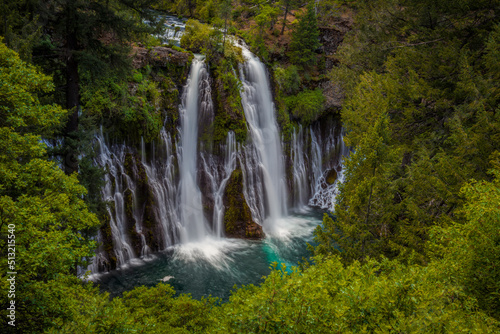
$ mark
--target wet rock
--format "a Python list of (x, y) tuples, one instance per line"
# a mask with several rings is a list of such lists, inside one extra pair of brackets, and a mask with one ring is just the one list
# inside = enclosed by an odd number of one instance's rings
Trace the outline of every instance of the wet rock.
[(244, 197), (243, 190), (243, 180), (241, 168), (237, 168), (233, 172), (226, 188), (223, 200), (226, 209), (224, 219), (225, 233), (227, 237), (237, 238), (260, 239), (264, 237), (264, 234), (261, 226), (252, 220), (251, 211)]
[(329, 186), (330, 185), (334, 184), (337, 178), (337, 171), (333, 168), (330, 170), (329, 170), (326, 176), (326, 182)]

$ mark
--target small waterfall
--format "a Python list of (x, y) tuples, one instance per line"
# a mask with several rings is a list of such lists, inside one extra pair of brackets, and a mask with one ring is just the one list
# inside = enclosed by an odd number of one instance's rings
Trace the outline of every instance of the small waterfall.
[(215, 192), (214, 205), (214, 215), (213, 219), (215, 226), (215, 233), (217, 237), (223, 237), (223, 223), (224, 213), (223, 197), (225, 189), (230, 178), (232, 173), (236, 167), (236, 143), (235, 136), (234, 132), (229, 132), (228, 135), (225, 147), (225, 153), (224, 170), (225, 176), (219, 184), (217, 191)]
[(180, 40), (185, 31), (185, 21), (174, 16), (168, 15), (163, 15), (162, 17), (165, 21), (165, 33), (162, 35), (157, 35), (156, 37), (160, 38), (164, 44), (173, 44), (180, 47)]
[(298, 131), (294, 128), (294, 131), (292, 135), (292, 139), (290, 156), (292, 161), (293, 191), (293, 204), (295, 208), (302, 209), (307, 205), (310, 193), (309, 188), (309, 183), (308, 170), (306, 162), (304, 143), (304, 136), (302, 127), (300, 124)]
[(224, 236), (224, 222), (223, 222), (225, 211), (223, 200), (224, 192), (232, 173), (236, 167), (236, 163), (237, 155), (235, 135), (231, 130), (228, 134), (225, 145), (221, 145), (221, 152), (224, 152), (222, 159), (217, 157), (212, 154), (202, 154), (202, 167), (205, 174), (208, 177), (210, 184), (211, 195), (213, 203), (213, 209), (212, 222), (214, 234), (218, 239)]
[[(313, 195), (309, 201), (309, 205), (319, 207), (330, 211), (334, 211), (335, 200), (338, 193), (338, 184), (343, 182), (344, 178), (342, 166), (342, 158), (349, 155), (349, 150), (345, 145), (343, 138), (343, 129), (339, 136), (335, 136), (335, 132), (332, 128), (324, 143), (321, 142), (321, 138), (319, 133), (316, 134), (314, 130), (311, 130), (311, 154), (312, 158), (311, 167), (311, 190)], [(332, 182), (327, 178), (332, 172), (336, 179)]]
[[(126, 190), (130, 191), (128, 194), (135, 192), (135, 186), (130, 177), (126, 175), (124, 166), (122, 162), (125, 156), (125, 145), (117, 146), (113, 153), (108, 147), (101, 132), (96, 138), (99, 146), (99, 154), (96, 159), (98, 164), (107, 168), (108, 172), (105, 176), (105, 186), (103, 189), (103, 200), (114, 202), (114, 206), (108, 206), (107, 209), (110, 219), (109, 223), (111, 234), (117, 265), (123, 265), (129, 260), (136, 257), (132, 244), (127, 232), (127, 228), (134, 225), (134, 222), (128, 221), (133, 217), (127, 217), (124, 197)], [(102, 260), (102, 256), (98, 256), (96, 260)]]
[(323, 152), (321, 142), (321, 136), (317, 136), (314, 131), (310, 130), (311, 144), (311, 171), (310, 176), (311, 180), (310, 184), (311, 190), (311, 194), (315, 194), (319, 188), (319, 184), (318, 180), (320, 179), (324, 172), (323, 167)]
[(197, 180), (198, 136), (198, 129), (199, 105), (208, 105), (203, 101), (199, 102), (200, 96), (205, 95), (200, 93), (204, 81), (208, 80), (208, 74), (204, 62), (198, 59), (194, 59), (191, 68), (188, 82), (184, 89), (180, 108), (181, 120), (181, 145), (178, 146), (178, 152), (180, 171), (180, 200), (179, 204), (181, 223), (183, 227), (183, 232), (181, 235), (181, 242), (201, 241), (208, 233), (207, 223), (203, 213), (202, 196)]
[(265, 212), (264, 189), (264, 182), (261, 170), (258, 154), (254, 146), (250, 144), (245, 146), (238, 145), (238, 155), (242, 171), (244, 187), (243, 190), (244, 196), (251, 211), (253, 220), (263, 226), (266, 210)]
[[(148, 179), (150, 193), (153, 198), (154, 206), (151, 208), (154, 213), (155, 220), (158, 225), (163, 245), (162, 250), (179, 242), (179, 232), (181, 225), (177, 209), (178, 205), (177, 200), (178, 189), (176, 179), (176, 165), (175, 156), (172, 150), (172, 139), (169, 133), (163, 128), (160, 133), (161, 143), (164, 149), (161, 153), (162, 158), (158, 161), (154, 159), (149, 163), (143, 162), (143, 166)], [(138, 224), (142, 224), (142, 220), (138, 220)]]

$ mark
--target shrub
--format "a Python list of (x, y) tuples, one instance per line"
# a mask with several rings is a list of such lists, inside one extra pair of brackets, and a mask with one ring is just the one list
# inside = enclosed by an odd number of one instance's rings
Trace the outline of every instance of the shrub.
[(301, 80), (296, 66), (293, 65), (286, 68), (283, 68), (279, 66), (275, 67), (274, 73), (275, 79), (281, 91), (287, 95), (295, 94), (299, 91), (301, 84)]
[(288, 110), (295, 118), (300, 119), (303, 123), (308, 124), (318, 119), (321, 114), (324, 110), (324, 105), (325, 99), (320, 88), (315, 90), (305, 90), (294, 96), (290, 96), (285, 99), (286, 105)]

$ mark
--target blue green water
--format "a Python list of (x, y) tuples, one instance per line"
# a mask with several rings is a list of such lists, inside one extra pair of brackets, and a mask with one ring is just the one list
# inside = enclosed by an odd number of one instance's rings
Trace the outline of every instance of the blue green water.
[(309, 254), (306, 243), (312, 243), (314, 228), (321, 223), (323, 211), (311, 210), (304, 213), (293, 214), (281, 220), (272, 235), (268, 235), (262, 240), (220, 239), (208, 239), (200, 243), (194, 243), (176, 246), (166, 252), (155, 254), (152, 258), (144, 260), (136, 260), (124, 268), (97, 276), (92, 280), (100, 285), (101, 290), (107, 291), (113, 296), (119, 296), (124, 292), (141, 285), (153, 286), (159, 283), (161, 279), (167, 276), (174, 276), (167, 282), (173, 286), (178, 293), (190, 293), (193, 297), (198, 299), (204, 296), (213, 296), (218, 297), (225, 301), (229, 298), (231, 291), (235, 285), (260, 284), (263, 280), (263, 276), (270, 274), (272, 262), (283, 263), (288, 267), (295, 266), (304, 257), (309, 258)]

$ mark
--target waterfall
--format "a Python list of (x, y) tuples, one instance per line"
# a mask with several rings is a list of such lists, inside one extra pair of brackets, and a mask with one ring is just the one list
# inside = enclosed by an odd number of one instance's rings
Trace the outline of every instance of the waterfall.
[(223, 203), (223, 197), (225, 189), (230, 178), (232, 173), (236, 166), (236, 143), (235, 136), (234, 132), (229, 132), (227, 138), (225, 147), (224, 164), (224, 178), (220, 181), (215, 184), (219, 184), (215, 192), (214, 205), (214, 215), (213, 219), (215, 226), (215, 233), (217, 237), (223, 237), (223, 227), (224, 223), (223, 221), (225, 210)]
[[(148, 179), (149, 192), (153, 197), (154, 208), (152, 208), (155, 220), (159, 228), (158, 230), (161, 234), (160, 239), (163, 245), (160, 249), (164, 249), (179, 242), (179, 232), (181, 228), (181, 224), (177, 210), (178, 205), (177, 198), (178, 188), (176, 184), (176, 173), (175, 156), (172, 150), (172, 139), (169, 133), (163, 128), (160, 133), (161, 144), (164, 149), (160, 155), (161, 159), (155, 160), (154, 158), (148, 164), (143, 156), (143, 166)], [(137, 219), (138, 226), (142, 226), (142, 219)], [(153, 149), (153, 156), (155, 150)]]
[(339, 182), (343, 180), (341, 156), (349, 153), (343, 142), (339, 125), (323, 123), (304, 128), (300, 125), (294, 129), (290, 142), (284, 143), (279, 132), (266, 67), (243, 45), (242, 50), (246, 61), (239, 69), (243, 88), (241, 95), (249, 136), (246, 143), (236, 143), (234, 132), (228, 132), (225, 143), (213, 148), (212, 142), (204, 140), (210, 133), (214, 119), (214, 109), (211, 96), (209, 72), (203, 60), (195, 58), (192, 63), (188, 79), (183, 90), (179, 107), (180, 125), (177, 136), (162, 128), (157, 142), (145, 143), (143, 137), (134, 147), (106, 142), (102, 132), (95, 136), (100, 150), (95, 162), (106, 170), (103, 199), (108, 202), (109, 226), (101, 229), (96, 237), (101, 244), (89, 268), (94, 273), (122, 266), (134, 258), (143, 258), (154, 252), (161, 251), (178, 244), (188, 247), (208, 248), (201, 241), (219, 242), (224, 235), (224, 192), (234, 170), (241, 167), (243, 182), (243, 193), (254, 221), (263, 226), (265, 232), (272, 237), (287, 229), (288, 192), (294, 209), (303, 209), (308, 205), (332, 210)]
[(309, 189), (309, 184), (308, 171), (306, 161), (307, 156), (305, 154), (303, 129), (300, 124), (298, 131), (294, 128), (294, 131), (292, 135), (292, 139), (290, 156), (292, 161), (293, 193), (293, 203), (295, 208), (302, 209), (307, 205), (310, 193)]
[[(312, 196), (309, 201), (309, 205), (319, 207), (330, 211), (334, 211), (335, 200), (338, 193), (338, 184), (343, 182), (344, 178), (342, 166), (342, 158), (349, 155), (349, 150), (345, 145), (343, 138), (343, 129), (339, 135), (335, 135), (334, 129), (331, 129), (323, 144), (321, 140), (321, 134), (313, 130), (310, 131), (311, 137), (311, 155), (312, 157), (310, 178), (311, 182), (311, 192)], [(333, 172), (336, 177), (334, 182), (328, 182), (328, 175)]]
[(181, 120), (181, 145), (178, 146), (178, 151), (180, 175), (180, 200), (179, 205), (182, 228), (181, 241), (184, 242), (199, 241), (205, 237), (209, 233), (206, 220), (203, 213), (202, 196), (197, 180), (198, 136), (198, 128), (199, 106), (203, 106), (207, 105), (206, 101), (198, 101), (206, 94), (199, 94), (204, 82), (209, 79), (205, 64), (201, 59), (194, 59), (191, 68), (187, 84), (184, 89), (180, 108)]
[(213, 212), (212, 219), (214, 234), (218, 239), (224, 236), (224, 222), (223, 222), (225, 211), (223, 200), (224, 192), (228, 183), (232, 173), (236, 167), (237, 153), (236, 141), (234, 132), (230, 131), (227, 136), (225, 145), (221, 145), (221, 154), (223, 151), (223, 157), (217, 157), (212, 154), (201, 154), (203, 171), (208, 178), (210, 185), (211, 194), (205, 194), (207, 195), (211, 195), (213, 203)]
[(180, 47), (180, 40), (185, 30), (185, 21), (174, 16), (168, 15), (163, 15), (162, 17), (165, 21), (165, 30), (163, 35), (157, 35), (156, 37), (160, 38), (164, 44), (173, 44)]
[[(260, 218), (264, 228), (271, 232), (280, 218), (287, 214), (286, 197), (287, 199), (281, 144), (270, 87), (265, 66), (245, 47), (241, 45), (246, 61), (240, 68), (241, 80), (244, 88), (241, 94), (244, 112), (251, 135), (251, 143), (245, 149), (245, 157), (248, 164), (245, 175), (246, 191), (247, 200), (255, 216)], [(259, 189), (249, 189), (256, 185)], [(256, 194), (261, 198), (255, 198)], [(264, 189), (264, 193), (259, 191)]]
[[(96, 159), (98, 164), (107, 168), (108, 172), (105, 176), (105, 185), (102, 191), (104, 201), (114, 202), (114, 206), (108, 206), (107, 209), (109, 217), (109, 224), (117, 265), (123, 265), (129, 260), (136, 257), (132, 244), (127, 232), (127, 227), (134, 223), (127, 220), (132, 217), (127, 217), (125, 210), (124, 193), (128, 188), (133, 193), (135, 190), (135, 185), (125, 172), (124, 167), (122, 162), (126, 153), (124, 145), (118, 145), (113, 153), (106, 144), (102, 130), (96, 138), (99, 148), (99, 153)], [(99, 267), (103, 265), (105, 256), (100, 251), (94, 260), (92, 271), (95, 272)], [(97, 236), (102, 239), (101, 235)]]

